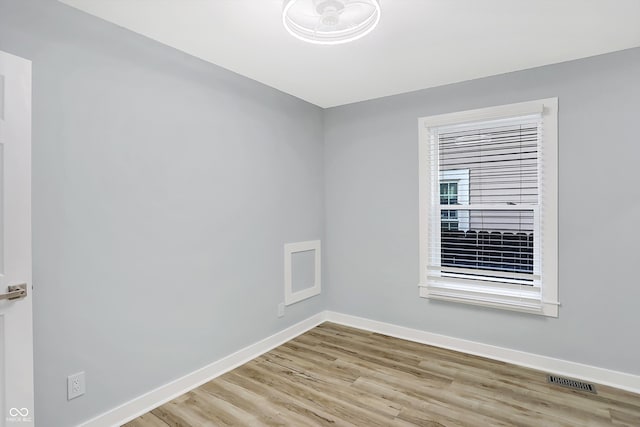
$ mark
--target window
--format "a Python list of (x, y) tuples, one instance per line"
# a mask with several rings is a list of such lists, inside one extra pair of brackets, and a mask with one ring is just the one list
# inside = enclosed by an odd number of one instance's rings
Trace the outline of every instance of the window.
[[(469, 169), (448, 169), (439, 172), (440, 194), (440, 205), (449, 205), (468, 204), (469, 192)], [(448, 231), (468, 230), (469, 225), (469, 218), (468, 213), (455, 210), (441, 210), (441, 229)]]
[[(457, 182), (446, 182), (440, 181), (440, 205), (458, 205), (457, 196)], [(448, 231), (457, 231), (459, 226), (457, 212), (456, 210), (441, 210), (441, 229)]]
[(558, 314), (557, 291), (557, 98), (420, 118), (420, 293), (423, 297), (468, 303), (553, 316)]

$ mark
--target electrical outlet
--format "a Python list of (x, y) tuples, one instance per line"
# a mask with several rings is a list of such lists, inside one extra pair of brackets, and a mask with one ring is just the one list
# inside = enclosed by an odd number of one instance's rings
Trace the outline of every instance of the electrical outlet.
[(68, 400), (71, 400), (84, 394), (85, 394), (85, 372), (80, 372), (69, 376), (68, 375), (67, 384)]
[(277, 313), (277, 315), (279, 318), (284, 316), (285, 308), (285, 304), (282, 302), (278, 304)]

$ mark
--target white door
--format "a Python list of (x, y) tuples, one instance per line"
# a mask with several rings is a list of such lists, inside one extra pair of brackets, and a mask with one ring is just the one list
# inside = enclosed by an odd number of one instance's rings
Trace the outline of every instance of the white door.
[[(31, 261), (31, 62), (0, 51), (0, 343), (0, 415), (0, 426), (33, 426), (33, 351)], [(24, 284), (24, 291), (13, 288)]]

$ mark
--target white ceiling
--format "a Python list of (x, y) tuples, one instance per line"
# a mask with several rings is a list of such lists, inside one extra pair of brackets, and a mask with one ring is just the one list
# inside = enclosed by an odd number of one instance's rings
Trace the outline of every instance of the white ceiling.
[(305, 43), (290, 36), (281, 24), (282, 0), (60, 0), (63, 2), (126, 28), (322, 107), (329, 107), (574, 59), (640, 46), (640, 0), (381, 0), (382, 16), (378, 29), (364, 38), (345, 45), (325, 46)]

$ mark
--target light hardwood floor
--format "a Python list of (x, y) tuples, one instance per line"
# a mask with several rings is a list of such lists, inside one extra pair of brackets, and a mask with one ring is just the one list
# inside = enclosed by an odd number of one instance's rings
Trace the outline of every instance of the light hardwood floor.
[(329, 323), (325, 323), (232, 371), (151, 411), (126, 425), (128, 427), (227, 426), (455, 426), (640, 426), (640, 395), (596, 384), (597, 394), (575, 391), (546, 383), (545, 373), (500, 362)]

